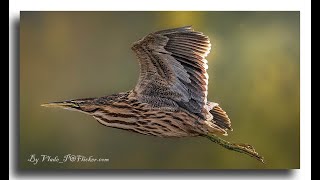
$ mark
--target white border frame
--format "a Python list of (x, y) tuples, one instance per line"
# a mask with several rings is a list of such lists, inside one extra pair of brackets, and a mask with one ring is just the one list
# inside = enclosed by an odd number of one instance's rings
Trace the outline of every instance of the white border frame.
[(19, 90), (14, 81), (18, 79), (17, 74), (13, 58), (19, 54), (15, 46), (13, 29), (14, 27), (13, 19), (19, 19), (19, 11), (92, 11), (141, 10), (183, 10), (224, 11), (300, 11), (300, 33), (301, 31), (300, 42), (301, 51), (300, 66), (300, 123), (301, 132), (300, 139), (300, 155), (300, 170), (294, 170), (284, 174), (273, 172), (267, 172), (271, 175), (266, 175), (262, 172), (255, 172), (251, 173), (246, 171), (240, 172), (231, 172), (225, 171), (225, 174), (220, 172), (214, 172), (210, 173), (206, 172), (202, 174), (198, 172), (194, 175), (185, 172), (175, 173), (171, 176), (163, 172), (146, 173), (148, 175), (139, 175), (139, 173), (134, 173), (121, 176), (121, 172), (111, 174), (108, 178), (135, 179), (149, 179), (151, 178), (160, 179), (164, 178), (169, 179), (210, 179), (214, 178), (225, 179), (279, 179), (283, 180), (288, 179), (299, 179), (304, 180), (311, 179), (311, 0), (268, 0), (264, 1), (250, 0), (171, 0), (92, 0), (88, 1), (78, 0), (9, 0), (9, 154), (9, 179), (42, 179), (45, 177), (49, 179), (77, 179), (82, 178), (95, 179), (99, 178), (105, 180), (107, 173), (96, 172), (92, 172), (83, 176), (84, 172), (79, 172), (78, 175), (71, 176), (72, 174), (57, 175), (47, 174), (42, 172), (40, 175), (28, 173), (17, 172), (14, 169), (15, 162), (18, 157), (13, 157), (14, 152), (18, 152), (15, 146), (19, 142), (14, 142), (17, 138), (14, 137), (20, 132), (15, 132), (14, 118), (19, 117), (14, 111), (15, 107), (19, 107), (16, 95), (19, 94)]

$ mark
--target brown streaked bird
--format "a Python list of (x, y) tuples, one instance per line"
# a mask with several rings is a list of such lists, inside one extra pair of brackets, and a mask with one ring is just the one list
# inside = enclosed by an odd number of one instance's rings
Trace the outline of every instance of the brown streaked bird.
[(164, 30), (155, 32), (148, 35), (133, 44), (132, 49), (137, 57), (140, 65), (140, 74), (138, 82), (134, 89), (130, 91), (98, 98), (90, 98), (70, 100), (45, 104), (42, 106), (49, 107), (58, 107), (70, 110), (75, 110), (92, 116), (100, 123), (106, 126), (125, 130), (147, 135), (162, 137), (177, 137), (200, 136), (205, 137), (227, 149), (246, 154), (263, 162), (263, 157), (259, 155), (251, 145), (231, 143), (220, 138), (218, 135), (227, 135), (227, 130), (232, 130), (231, 126), (231, 122), (225, 111), (216, 103), (207, 101), (208, 84), (207, 63), (206, 56), (210, 53), (211, 46), (209, 38), (202, 33), (193, 30), (190, 26)]

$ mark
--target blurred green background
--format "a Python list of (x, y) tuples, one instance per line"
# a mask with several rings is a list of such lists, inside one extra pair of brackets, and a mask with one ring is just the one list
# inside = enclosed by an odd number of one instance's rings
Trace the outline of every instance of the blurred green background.
[[(79, 168), (138, 169), (284, 169), (299, 168), (300, 150), (299, 120), (300, 115), (299, 98), (299, 64), (300, 51), (299, 12), (21, 12), (20, 27), (20, 168)], [(59, 109), (51, 109), (40, 107), (42, 103), (69, 99), (102, 96), (132, 89), (137, 81), (139, 70), (138, 64), (130, 48), (133, 42), (153, 31), (192, 24), (194, 29), (202, 32), (210, 37), (213, 47), (208, 57), (210, 78), (208, 99), (219, 103), (228, 113), (234, 129), (226, 139), (235, 142), (251, 143), (265, 158), (266, 164), (262, 164), (247, 156), (226, 150), (204, 138), (161, 138), (146, 136), (105, 127), (88, 115)], [(44, 154), (61, 157), (70, 153), (111, 159), (109, 163), (40, 163), (34, 165), (27, 161), (31, 154)]]

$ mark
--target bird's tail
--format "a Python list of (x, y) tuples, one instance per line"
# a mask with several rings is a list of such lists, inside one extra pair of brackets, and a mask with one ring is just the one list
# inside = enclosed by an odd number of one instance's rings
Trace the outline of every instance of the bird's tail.
[(208, 104), (212, 103), (214, 105), (210, 111), (209, 112), (213, 115), (213, 119), (214, 123), (222, 129), (226, 130), (230, 130), (232, 131), (231, 125), (231, 121), (228, 116), (226, 112), (216, 103), (208, 102)]

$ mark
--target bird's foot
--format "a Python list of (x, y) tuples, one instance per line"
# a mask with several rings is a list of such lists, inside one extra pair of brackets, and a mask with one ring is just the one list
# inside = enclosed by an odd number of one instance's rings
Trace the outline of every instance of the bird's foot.
[(242, 153), (246, 154), (254, 158), (263, 163), (264, 163), (264, 158), (257, 153), (252, 145), (247, 144), (243, 144), (239, 143), (240, 144), (234, 143), (230, 143), (230, 150), (232, 150)]
[(264, 158), (257, 153), (254, 148), (254, 147), (248, 144), (235, 143), (231, 143), (215, 135), (213, 135), (209, 134), (211, 135), (206, 135), (207, 138), (216, 143), (222, 146), (227, 149), (238, 152), (246, 154), (254, 158), (263, 163), (264, 163)]

